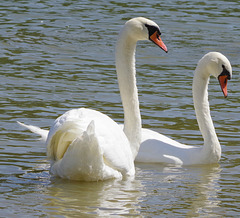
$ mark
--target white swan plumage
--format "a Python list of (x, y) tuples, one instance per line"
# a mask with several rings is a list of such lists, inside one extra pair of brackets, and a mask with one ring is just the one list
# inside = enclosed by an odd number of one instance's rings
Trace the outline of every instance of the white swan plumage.
[(222, 90), (225, 97), (227, 97), (227, 80), (230, 80), (232, 76), (232, 68), (230, 62), (225, 56), (218, 52), (209, 52), (201, 58), (197, 65), (194, 75), (192, 90), (193, 92), (193, 98), (197, 121), (204, 140), (203, 146), (191, 146), (180, 143), (169, 138), (163, 135), (148, 129), (142, 129), (142, 139), (139, 151), (135, 160), (136, 162), (155, 163), (164, 163), (178, 165), (187, 165), (206, 164), (217, 163), (221, 156), (221, 147), (218, 139), (215, 130), (210, 113), (208, 98), (208, 85), (211, 74), (218, 79)]
[(156, 23), (148, 19), (141, 17), (130, 19), (126, 22), (119, 35), (116, 48), (116, 68), (120, 92), (124, 110), (124, 130), (114, 121), (106, 115), (94, 110), (85, 108), (75, 109), (68, 111), (56, 119), (49, 132), (34, 126), (27, 125), (20, 123), (19, 124), (40, 135), (46, 141), (47, 149), (47, 155), (51, 162), (50, 172), (54, 175), (73, 180), (95, 181), (116, 178), (121, 179), (122, 177), (135, 175), (134, 160), (137, 154), (140, 144), (141, 138), (141, 120), (135, 74), (135, 51), (137, 40), (150, 40), (167, 52), (167, 48), (160, 38), (161, 33), (160, 29)]

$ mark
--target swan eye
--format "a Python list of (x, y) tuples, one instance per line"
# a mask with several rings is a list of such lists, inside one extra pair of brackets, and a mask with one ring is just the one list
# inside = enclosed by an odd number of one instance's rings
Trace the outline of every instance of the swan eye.
[(157, 32), (157, 36), (158, 40), (160, 35), (161, 35), (161, 33), (158, 27), (146, 24), (144, 25), (147, 27), (149, 34), (149, 39), (150, 37), (150, 36), (154, 34), (156, 32)]
[(231, 78), (230, 73), (226, 68), (225, 65), (222, 65), (223, 70), (220, 75), (221, 76), (226, 75), (228, 80), (232, 79)]

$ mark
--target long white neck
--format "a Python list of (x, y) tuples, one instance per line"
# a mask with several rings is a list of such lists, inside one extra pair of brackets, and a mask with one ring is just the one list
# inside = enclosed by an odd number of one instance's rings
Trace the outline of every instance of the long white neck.
[(219, 160), (221, 155), (221, 147), (216, 134), (215, 130), (210, 113), (209, 103), (208, 98), (208, 86), (210, 75), (206, 75), (206, 71), (205, 67), (201, 66), (197, 66), (196, 70), (195, 71), (193, 82), (193, 96), (194, 106), (196, 114), (198, 124), (204, 140), (204, 145), (201, 153), (202, 157), (200, 158), (206, 158), (205, 162), (215, 162)]
[(138, 152), (140, 146), (141, 136), (141, 117), (140, 113), (138, 96), (138, 92), (136, 84), (135, 56), (136, 42), (128, 33), (126, 29), (123, 29), (119, 36), (117, 43), (116, 52), (116, 68), (119, 86), (121, 98), (123, 106), (124, 112), (124, 131), (130, 143), (131, 148), (134, 160)]

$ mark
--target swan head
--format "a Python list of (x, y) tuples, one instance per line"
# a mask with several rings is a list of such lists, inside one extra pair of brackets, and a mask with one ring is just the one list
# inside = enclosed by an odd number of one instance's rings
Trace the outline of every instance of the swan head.
[(142, 17), (136, 17), (138, 18), (133, 18), (126, 22), (124, 26), (124, 30), (126, 30), (130, 38), (131, 38), (136, 41), (141, 40), (149, 40), (156, 44), (158, 46), (163, 50), (166, 52), (168, 52), (166, 45), (163, 42), (160, 37), (161, 33), (159, 26), (154, 22), (146, 18)]
[(203, 58), (199, 60), (198, 66), (203, 66), (207, 69), (203, 70), (205, 71), (205, 76), (209, 76), (212, 75), (216, 78), (217, 78), (221, 87), (223, 93), (226, 98), (227, 96), (227, 81), (231, 79), (232, 77), (232, 68), (230, 63), (228, 59), (222, 54), (218, 52), (210, 52), (203, 56)]

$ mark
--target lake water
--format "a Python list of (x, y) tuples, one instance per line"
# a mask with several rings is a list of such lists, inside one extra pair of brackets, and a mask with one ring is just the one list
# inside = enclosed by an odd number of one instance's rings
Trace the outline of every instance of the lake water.
[[(1, 21), (0, 30), (0, 159), (0, 205), (1, 217), (92, 217), (101, 216), (174, 217), (231, 217), (240, 215), (240, 126), (239, 74), (240, 70), (239, 58), (240, 54), (240, 1), (179, 1), (175, 0), (161, 1), (111, 1), (53, 1), (35, 0), (33, 1), (2, 1), (0, 8)], [(46, 157), (44, 145), (39, 141), (37, 136), (23, 129), (16, 124), (17, 120), (25, 123), (39, 126), (48, 129), (55, 119), (70, 108), (89, 107), (107, 114), (118, 122), (123, 122), (123, 113), (119, 95), (114, 63), (114, 51), (117, 34), (126, 20), (139, 16), (147, 17), (159, 24), (162, 32), (162, 38), (169, 50), (167, 54), (149, 42), (139, 42), (137, 49), (137, 77), (143, 126), (160, 132), (183, 143), (194, 145), (202, 145), (202, 140), (194, 114), (191, 90), (193, 72), (198, 61), (208, 51), (219, 51), (226, 55), (232, 63), (233, 71), (233, 78), (228, 84), (229, 97), (225, 100), (216, 79), (212, 78), (209, 89), (211, 113), (223, 151), (221, 161), (217, 165), (192, 167), (176, 167), (157, 164), (136, 164), (136, 177), (134, 181), (111, 181), (86, 183), (69, 181), (53, 178), (49, 174), (49, 163)]]

